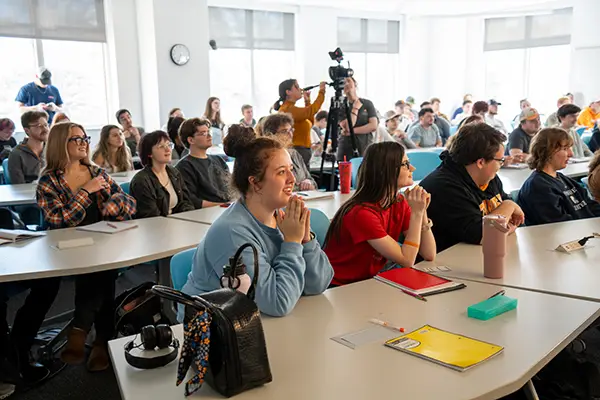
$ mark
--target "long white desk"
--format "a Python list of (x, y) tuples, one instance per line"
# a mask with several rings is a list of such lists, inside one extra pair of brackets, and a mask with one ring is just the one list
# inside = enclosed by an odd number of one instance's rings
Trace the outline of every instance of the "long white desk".
[[(579, 300), (508, 288), (505, 294), (519, 299), (518, 309), (484, 322), (466, 317), (466, 307), (488, 297), (498, 291), (497, 287), (469, 282), (466, 289), (430, 297), (428, 302), (421, 302), (388, 285), (372, 280), (326, 291), (323, 295), (302, 298), (290, 315), (282, 318), (263, 317), (263, 321), (274, 382), (235, 397), (245, 400), (367, 399), (372, 398), (436, 400), (495, 399), (516, 391), (525, 384), (550, 360), (586, 327), (600, 315), (600, 304)], [(332, 341), (331, 337), (370, 327), (368, 320), (375, 317), (402, 326), (409, 331), (426, 324), (504, 346), (504, 353), (463, 373), (384, 347), (381, 342), (366, 344), (353, 350)], [(120, 338), (109, 343), (110, 352), (123, 400), (183, 399), (184, 386), (175, 387), (177, 361), (155, 370), (138, 370), (128, 365), (124, 359), (123, 346), (132, 338)], [(205, 384), (193, 398), (214, 399), (222, 398)], [(182, 325), (174, 327), (176, 337), (182, 338)]]
[(36, 204), (36, 185), (31, 183), (28, 184), (0, 185), (0, 207), (14, 206), (19, 205), (29, 205)]
[[(497, 173), (503, 184), (504, 192), (509, 193), (515, 190), (519, 190), (532, 171), (528, 168), (524, 169), (513, 169), (503, 168)], [(568, 177), (575, 178), (583, 177), (588, 175), (588, 165), (587, 161), (582, 163), (576, 163), (570, 164), (564, 169), (559, 171)]]
[(461, 279), (536, 291), (558, 295), (596, 301), (600, 301), (600, 239), (593, 239), (588, 242), (586, 249), (569, 254), (553, 251), (559, 244), (574, 240), (578, 240), (595, 232), (600, 232), (600, 218), (594, 218), (560, 223), (518, 228), (515, 234), (508, 237), (503, 279), (488, 279), (483, 276), (483, 259), (481, 245), (458, 244), (438, 254), (434, 263), (424, 262), (418, 264), (417, 268), (435, 265), (445, 265), (452, 269), (442, 275)]
[[(220, 217), (227, 208), (216, 206), (186, 212), (168, 215), (169, 218), (177, 219), (210, 225)], [(331, 220), (339, 208), (350, 198), (353, 193), (353, 191), (349, 194), (342, 194), (338, 191), (331, 193), (335, 194), (333, 198), (328, 198), (305, 201), (306, 206), (310, 208), (315, 208), (323, 211)]]
[[(9, 245), (0, 246), (0, 282), (4, 282), (62, 276), (67, 276), (121, 268), (169, 257), (179, 252), (196, 246), (204, 236), (209, 227), (184, 221), (160, 217), (136, 220), (137, 228), (114, 234), (93, 233), (81, 231), (71, 228), (47, 231), (45, 236)], [(55, 248), (58, 241), (83, 237), (91, 237), (94, 241), (94, 245), (61, 250)]]

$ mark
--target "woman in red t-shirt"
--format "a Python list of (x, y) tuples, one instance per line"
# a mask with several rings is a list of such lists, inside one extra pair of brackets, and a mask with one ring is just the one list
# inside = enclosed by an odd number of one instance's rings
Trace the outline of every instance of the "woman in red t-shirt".
[[(418, 253), (426, 260), (431, 261), (435, 258), (436, 250), (435, 240), (431, 230), (432, 223), (428, 217), (426, 210), (430, 202), (430, 196), (420, 185), (405, 191), (404, 196), (398, 193), (399, 189), (413, 185), (412, 173), (415, 169), (410, 163), (403, 146), (396, 142), (375, 143), (368, 147), (363, 161), (358, 172), (358, 182), (356, 192), (338, 211), (333, 219), (327, 234), (324, 250), (334, 269), (333, 285), (341, 285), (371, 278), (381, 271), (388, 260), (404, 267), (413, 267)], [(405, 239), (402, 247), (398, 242), (402, 233)]]

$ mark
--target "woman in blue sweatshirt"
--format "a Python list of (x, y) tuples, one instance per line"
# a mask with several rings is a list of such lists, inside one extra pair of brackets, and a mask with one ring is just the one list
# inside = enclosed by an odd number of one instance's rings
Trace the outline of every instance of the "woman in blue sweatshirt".
[(558, 128), (547, 128), (538, 132), (531, 143), (529, 165), (534, 170), (519, 191), (518, 202), (525, 214), (525, 225), (535, 225), (596, 217), (600, 217), (600, 203), (590, 198), (586, 190), (576, 181), (557, 171), (564, 169), (573, 155), (572, 147), (573, 141), (565, 130)]
[[(240, 193), (242, 197), (227, 210), (215, 221), (200, 244), (194, 257), (192, 269), (183, 288), (184, 293), (195, 295), (219, 289), (224, 267), (240, 246), (250, 242), (257, 248), (259, 257), (259, 277), (255, 293), (255, 300), (260, 311), (272, 316), (284, 316), (292, 310), (302, 294), (309, 295), (319, 294), (327, 289), (333, 276), (333, 269), (310, 229), (310, 212), (305, 206), (303, 200), (292, 194), (295, 182), (292, 159), (281, 143), (270, 138), (256, 138), (252, 128), (245, 128), (231, 133), (226, 137), (224, 145), (226, 154), (235, 158), (233, 174), (233, 184)], [(249, 276), (253, 277), (253, 253), (249, 247), (242, 254)], [(178, 319), (183, 319), (181, 307)]]

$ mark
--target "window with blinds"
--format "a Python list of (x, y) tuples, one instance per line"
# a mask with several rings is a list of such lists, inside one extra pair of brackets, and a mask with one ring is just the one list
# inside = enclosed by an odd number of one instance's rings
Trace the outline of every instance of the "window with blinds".
[(294, 50), (294, 14), (279, 12), (213, 7), (209, 7), (209, 26), (210, 38), (216, 41), (218, 48), (229, 49), (240, 49), (287, 50)]
[(338, 39), (338, 44), (344, 52), (369, 53), (399, 53), (399, 22), (373, 19), (347, 18), (338, 18), (338, 25), (337, 29)]
[(545, 14), (514, 17), (498, 18), (485, 19), (485, 32), (484, 51), (490, 51), (514, 49), (519, 49), (549, 46), (565, 45), (570, 44), (571, 38), (572, 8), (553, 10), (551, 13)]
[(69, 40), (95, 42), (105, 42), (106, 38), (103, 0), (0, 0), (0, 36), (11, 37), (58, 40)]

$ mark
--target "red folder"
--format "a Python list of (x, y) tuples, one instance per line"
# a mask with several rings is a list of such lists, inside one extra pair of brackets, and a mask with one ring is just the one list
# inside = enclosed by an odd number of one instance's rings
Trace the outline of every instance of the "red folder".
[(463, 288), (465, 285), (412, 268), (396, 268), (378, 274), (375, 279), (415, 294), (426, 295), (440, 293)]

